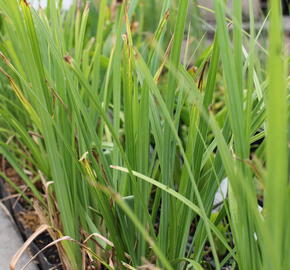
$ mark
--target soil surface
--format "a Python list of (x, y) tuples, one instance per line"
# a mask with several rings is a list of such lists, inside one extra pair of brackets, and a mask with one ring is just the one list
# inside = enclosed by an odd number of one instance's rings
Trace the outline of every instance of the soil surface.
[[(23, 198), (18, 196), (18, 194), (10, 185), (0, 178), (0, 198), (6, 207), (9, 211), (15, 222), (19, 230), (24, 241), (41, 225), (40, 220), (36, 212)], [(47, 270), (51, 269), (58, 270), (62, 270), (61, 262), (58, 253), (56, 246), (51, 246), (43, 251), (38, 257), (39, 265), (40, 270)], [(32, 196), (30, 190), (27, 188), (22, 180), (15, 170), (2, 158), (1, 166), (0, 170), (19, 188), (25, 191), (25, 193), (29, 198)], [(46, 246), (53, 241), (48, 232), (44, 232), (35, 239), (29, 248), (32, 254), (36, 254), (40, 250)], [(39, 188), (40, 192), (41, 190), (40, 186)]]

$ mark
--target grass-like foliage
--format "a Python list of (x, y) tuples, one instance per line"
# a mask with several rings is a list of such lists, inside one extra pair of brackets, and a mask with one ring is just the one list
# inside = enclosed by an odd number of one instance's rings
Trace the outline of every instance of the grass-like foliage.
[[(55, 241), (65, 235), (71, 237), (57, 243), (64, 268), (72, 270), (83, 269), (90, 264), (108, 269), (137, 269), (142, 265), (150, 269), (226, 269), (257, 270), (290, 269), (290, 229), (289, 142), (289, 89), (287, 85), (287, 58), (284, 48), (280, 1), (270, 0), (269, 29), (267, 37), (260, 38), (261, 31), (256, 30), (252, 1), (249, 0), (250, 31), (246, 32), (242, 27), (242, 1), (234, 1), (231, 13), (223, 0), (214, 0), (216, 27), (214, 38), (209, 42), (204, 37), (204, 22), (199, 18), (197, 2), (187, 0), (135, 0), (127, 1), (103, 0), (86, 2), (77, 1), (67, 10), (62, 9), (62, 1), (49, 0), (46, 9), (34, 10), (26, 0), (0, 0), (1, 31), (0, 50), (1, 59), (0, 70), (0, 153), (20, 176), (33, 197), (20, 189), (2, 172), (1, 176), (20, 192), (25, 200), (36, 207), (42, 221), (50, 226), (51, 235)], [(214, 197), (221, 182), (226, 176), (229, 182), (228, 193), (219, 209), (213, 212)], [(258, 201), (264, 207), (261, 213), (258, 208)]]

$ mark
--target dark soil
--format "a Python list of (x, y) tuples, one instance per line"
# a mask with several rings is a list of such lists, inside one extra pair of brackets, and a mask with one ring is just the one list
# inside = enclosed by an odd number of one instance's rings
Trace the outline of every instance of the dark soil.
[[(16, 191), (8, 184), (4, 180), (0, 178), (0, 199), (2, 199), (4, 204), (11, 214), (25, 242), (28, 239), (32, 233), (36, 231), (40, 224), (40, 221), (38, 216), (34, 209), (23, 199), (18, 197)], [(40, 255), (37, 256), (37, 260), (38, 266), (40, 270), (62, 270), (61, 262), (58, 253), (56, 246), (51, 246), (43, 251)], [(33, 242), (29, 247), (30, 250), (33, 255), (40, 251), (43, 248), (53, 241), (48, 232), (44, 232), (36, 238)], [(2, 161), (1, 171), (3, 171), (7, 177), (9, 177), (20, 189), (25, 189), (25, 185), (21, 179), (12, 167), (5, 161)], [(28, 188), (25, 193), (30, 198), (30, 192)]]

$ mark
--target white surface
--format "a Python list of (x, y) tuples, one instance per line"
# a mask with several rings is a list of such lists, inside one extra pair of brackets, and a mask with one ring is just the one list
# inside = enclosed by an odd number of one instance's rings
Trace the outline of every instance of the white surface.
[[(23, 241), (16, 227), (9, 216), (5, 212), (0, 204), (0, 270), (9, 270), (9, 265), (12, 258), (19, 248), (23, 245)], [(15, 269), (18, 270), (22, 267), (29, 261), (29, 257), (26, 252), (20, 259)], [(32, 263), (25, 269), (28, 270), (36, 270), (39, 268)]]
[(214, 205), (214, 207), (222, 203), (227, 196), (228, 186), (228, 178), (224, 178), (226, 179), (223, 179), (219, 187), (217, 192), (216, 192), (213, 205)]
[[(38, 8), (39, 6), (42, 7), (46, 7), (47, 3), (47, 0), (28, 0), (32, 5), (34, 8)], [(71, 4), (73, 0), (63, 0), (63, 7), (64, 9), (68, 9)]]

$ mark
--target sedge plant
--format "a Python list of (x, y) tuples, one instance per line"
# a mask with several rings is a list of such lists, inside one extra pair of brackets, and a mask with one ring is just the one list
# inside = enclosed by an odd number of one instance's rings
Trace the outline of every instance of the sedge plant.
[[(289, 269), (290, 262), (287, 252), (290, 248), (290, 218), (286, 208), (290, 202), (289, 173), (289, 89), (287, 85), (287, 57), (284, 49), (280, 2), (275, 0), (270, 1), (269, 48), (264, 48), (260, 41), (261, 30), (256, 32), (252, 1), (249, 0), (250, 32), (243, 30), (242, 1), (234, 1), (231, 13), (223, 0), (214, 0), (214, 11), (216, 22), (214, 38), (207, 43), (202, 33), (203, 22), (198, 17), (198, 12), (191, 13), (187, 10), (198, 10), (196, 1), (181, 0), (147, 1), (137, 0), (125, 1), (105, 0), (84, 2), (76, 0), (67, 11), (62, 9), (62, 1), (49, 0), (46, 8), (36, 10), (31, 7), (28, 0), (0, 0), (1, 28), (0, 54), (1, 58), (0, 118), (1, 128), (0, 153), (19, 175), (34, 195), (29, 196), (21, 190), (1, 171), (1, 177), (12, 185), (28, 203), (37, 207), (54, 240), (64, 239), (57, 243), (64, 269), (83, 269), (90, 264), (108, 269), (137, 269), (142, 266), (152, 269), (221, 269), (225, 266), (235, 269)], [(213, 212), (215, 195), (223, 178), (228, 178), (228, 192), (219, 209)], [(263, 212), (258, 211), (258, 197), (263, 203)], [(41, 181), (42, 189), (36, 184)]]

